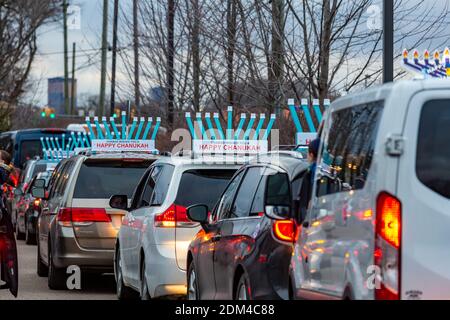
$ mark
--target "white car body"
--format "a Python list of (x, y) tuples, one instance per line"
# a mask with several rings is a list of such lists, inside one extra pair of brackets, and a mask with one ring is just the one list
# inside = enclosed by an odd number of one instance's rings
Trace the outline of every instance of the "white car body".
[[(155, 216), (160, 215), (170, 209), (175, 202), (183, 174), (190, 170), (229, 170), (235, 172), (241, 166), (233, 163), (227, 164), (218, 164), (216, 159), (193, 159), (175, 156), (160, 159), (151, 166), (137, 188), (133, 197), (132, 204), (140, 193), (146, 193), (143, 190), (139, 191), (141, 185), (145, 184), (145, 180), (151, 175), (150, 171), (156, 166), (173, 167), (173, 172), (168, 182), (168, 187), (162, 202), (157, 205), (150, 205), (135, 209), (131, 209), (125, 217), (119, 232), (116, 247), (116, 279), (117, 277), (117, 254), (120, 249), (120, 259), (121, 277), (125, 286), (141, 293), (144, 283), (150, 297), (186, 295), (187, 291), (186, 274), (187, 254), (188, 246), (197, 233), (201, 229), (199, 225), (191, 222), (186, 222), (176, 227), (165, 227), (157, 226), (155, 222)], [(145, 262), (145, 276), (141, 274)], [(162, 184), (158, 180), (155, 185)], [(161, 176), (165, 175), (163, 170)]]
[[(388, 288), (393, 295), (383, 297), (387, 299), (450, 299), (450, 188), (450, 85), (449, 80), (425, 80), (421, 81), (402, 81), (378, 87), (344, 97), (333, 103), (326, 118), (316, 173), (313, 194), (308, 213), (294, 250), (290, 274), (293, 296), (298, 299), (384, 299), (377, 294)], [(343, 117), (350, 110), (370, 113), (369, 109), (384, 104), (373, 139), (373, 155), (369, 171), (361, 171), (367, 160), (368, 151), (361, 151), (370, 145), (370, 131), (363, 131), (376, 121), (375, 117), (362, 124), (363, 130), (355, 129), (350, 134), (333, 128), (333, 121), (339, 122), (339, 116)], [(387, 216), (380, 213), (400, 212), (400, 221), (397, 225)], [(389, 234), (392, 242), (388, 243), (378, 230), (376, 226), (384, 226), (383, 232), (397, 231)], [(389, 196), (389, 205), (381, 200)], [(369, 106), (364, 112), (360, 106)], [(386, 204), (377, 208), (377, 202)], [(387, 225), (378, 221), (390, 221)], [(364, 139), (359, 150), (358, 143)], [(342, 147), (335, 141), (342, 141)], [(345, 150), (339, 155), (338, 150)]]

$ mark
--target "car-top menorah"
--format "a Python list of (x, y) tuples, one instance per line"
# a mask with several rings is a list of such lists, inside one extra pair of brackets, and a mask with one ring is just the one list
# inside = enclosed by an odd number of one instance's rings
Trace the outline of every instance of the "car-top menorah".
[[(259, 121), (257, 114), (251, 114), (247, 124), (248, 115), (242, 112), (237, 128), (233, 129), (233, 107), (229, 106), (227, 110), (227, 126), (225, 132), (220, 121), (219, 113), (213, 113), (213, 116), (208, 112), (204, 114), (205, 126), (202, 113), (197, 113), (194, 121), (190, 113), (186, 112), (186, 120), (193, 142), (193, 152), (196, 154), (214, 153), (221, 154), (254, 154), (263, 153), (268, 151), (268, 140), (276, 118), (276, 114), (271, 114), (265, 129), (264, 126), (267, 118), (265, 114), (259, 114)], [(214, 128), (212, 119), (214, 120), (215, 126)]]
[(48, 161), (58, 162), (64, 159), (71, 157), (75, 152), (78, 149), (90, 148), (90, 134), (83, 133), (79, 132), (71, 132), (71, 136), (66, 138), (65, 134), (62, 135), (61, 140), (57, 137), (49, 137), (40, 139), (42, 147), (44, 160), (50, 160)]
[(93, 122), (96, 130), (94, 130), (90, 117), (86, 117), (86, 124), (88, 128), (92, 142), (92, 151), (97, 152), (121, 152), (128, 151), (157, 152), (155, 146), (155, 142), (161, 123), (161, 118), (157, 117), (155, 122), (153, 117), (142, 118), (134, 117), (131, 125), (127, 125), (127, 116), (126, 112), (121, 112), (121, 127), (119, 128), (114, 117), (110, 117), (108, 122), (106, 117), (102, 117), (102, 124), (100, 124), (98, 116), (93, 118)]
[[(290, 113), (295, 125), (297, 133), (296, 138), (296, 145), (308, 145), (310, 141), (316, 138), (318, 129), (315, 125), (310, 111), (308, 99), (301, 99), (301, 102), (299, 108), (297, 108), (295, 103), (295, 99), (288, 99), (288, 106)], [(313, 99), (312, 104), (312, 109), (313, 109), (319, 126), (323, 118), (323, 114), (320, 107), (320, 103), (319, 99)], [(306, 120), (307, 126), (302, 126), (299, 115), (296, 109), (300, 109), (304, 115)], [(327, 108), (330, 106), (330, 100), (325, 98), (324, 103), (324, 107)]]
[(403, 50), (403, 56), (402, 65), (404, 69), (418, 76), (425, 78), (448, 78), (450, 75), (450, 48), (445, 48), (443, 55), (443, 59), (441, 60), (439, 51), (435, 51), (432, 60), (428, 50), (424, 51), (423, 58), (422, 60), (418, 50), (413, 51), (413, 57), (414, 58), (410, 59), (408, 50)]

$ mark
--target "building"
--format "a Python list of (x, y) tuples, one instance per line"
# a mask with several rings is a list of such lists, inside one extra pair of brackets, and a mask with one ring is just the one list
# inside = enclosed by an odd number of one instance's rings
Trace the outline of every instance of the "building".
[[(55, 109), (57, 115), (65, 115), (64, 87), (64, 77), (58, 77), (54, 78), (48, 78), (48, 106)], [(74, 93), (75, 99), (74, 113), (76, 113), (77, 107), (77, 80), (75, 79)], [(72, 93), (72, 80), (73, 79), (69, 78), (69, 104), (71, 103)]]

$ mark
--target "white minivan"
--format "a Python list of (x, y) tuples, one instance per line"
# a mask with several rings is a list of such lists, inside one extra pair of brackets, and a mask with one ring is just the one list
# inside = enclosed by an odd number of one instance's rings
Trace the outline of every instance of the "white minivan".
[(312, 197), (306, 217), (297, 223), (301, 226), (291, 263), (290, 274), (292, 299), (416, 299), (450, 299), (450, 80), (418, 80), (414, 81), (402, 81), (377, 87), (344, 97), (333, 103), (324, 124)]

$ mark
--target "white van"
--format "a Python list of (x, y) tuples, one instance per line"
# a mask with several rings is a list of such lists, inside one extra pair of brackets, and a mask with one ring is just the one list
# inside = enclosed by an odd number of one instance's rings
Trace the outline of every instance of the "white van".
[(306, 219), (298, 222), (301, 226), (291, 264), (290, 276), (292, 297), (299, 299), (450, 299), (450, 81), (446, 80), (400, 81), (340, 98), (331, 107), (325, 123), (319, 155), (312, 198)]

